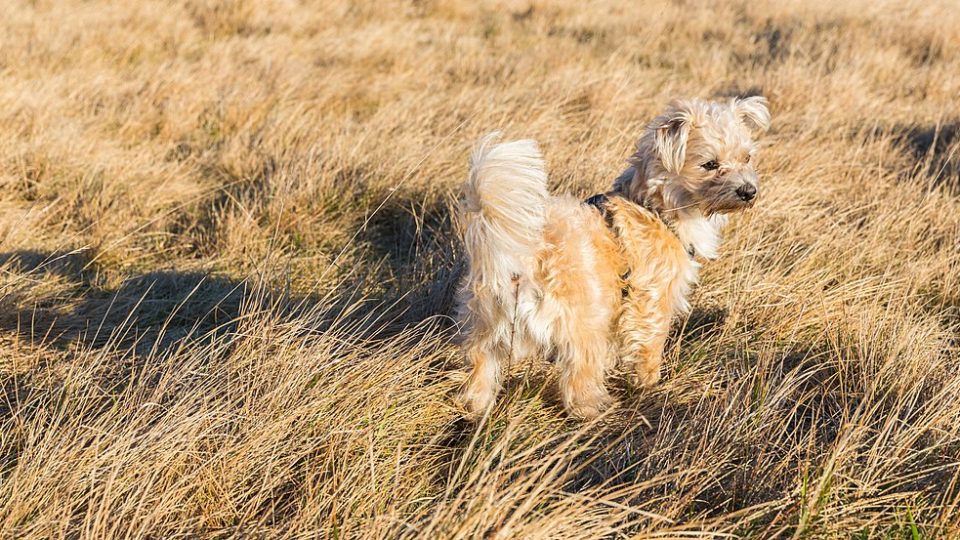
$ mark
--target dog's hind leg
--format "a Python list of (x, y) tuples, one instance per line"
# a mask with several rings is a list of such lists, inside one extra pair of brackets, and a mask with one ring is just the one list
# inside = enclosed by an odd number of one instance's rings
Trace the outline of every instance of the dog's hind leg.
[(577, 325), (568, 325), (567, 331), (558, 336), (558, 359), (561, 372), (559, 381), (562, 400), (569, 414), (586, 419), (595, 417), (610, 404), (611, 399), (605, 385), (605, 377), (613, 358), (607, 328), (601, 326), (590, 328), (583, 324)]
[(460, 394), (459, 399), (471, 416), (477, 417), (483, 414), (494, 404), (501, 387), (503, 365), (507, 352), (503, 346), (497, 344), (492, 340), (482, 340), (472, 340), (465, 348), (466, 358), (470, 371), (469, 376)]

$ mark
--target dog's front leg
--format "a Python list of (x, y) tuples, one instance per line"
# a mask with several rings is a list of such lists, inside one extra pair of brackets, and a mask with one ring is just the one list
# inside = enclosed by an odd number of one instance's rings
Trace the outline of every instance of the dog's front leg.
[(624, 301), (619, 321), (620, 350), (622, 359), (633, 372), (633, 381), (637, 386), (650, 387), (659, 382), (663, 348), (669, 332), (670, 324), (669, 308), (651, 300), (652, 296), (644, 291), (634, 290)]

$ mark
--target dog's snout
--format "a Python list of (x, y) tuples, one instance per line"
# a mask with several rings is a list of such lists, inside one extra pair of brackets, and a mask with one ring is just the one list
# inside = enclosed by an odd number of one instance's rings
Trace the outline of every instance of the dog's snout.
[(756, 195), (757, 191), (756, 187), (753, 184), (745, 183), (736, 190), (736, 193), (739, 198), (744, 201), (750, 201), (754, 199)]

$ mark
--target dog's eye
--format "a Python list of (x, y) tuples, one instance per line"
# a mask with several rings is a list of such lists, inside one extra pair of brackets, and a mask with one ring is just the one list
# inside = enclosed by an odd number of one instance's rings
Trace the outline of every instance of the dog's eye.
[(702, 164), (701, 167), (706, 170), (715, 170), (719, 168), (719, 163), (715, 160), (711, 160), (707, 162)]
[(744, 159), (744, 163), (750, 163), (751, 159), (751, 155), (750, 154), (746, 154)]

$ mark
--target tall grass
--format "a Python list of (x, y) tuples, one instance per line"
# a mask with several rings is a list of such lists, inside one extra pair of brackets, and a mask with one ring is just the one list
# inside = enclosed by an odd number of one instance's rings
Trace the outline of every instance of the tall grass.
[[(400, 2), (189, 0), (174, 2), (4, 1), (0, 21), (0, 420), (0, 538), (688, 538), (949, 538), (960, 534), (960, 109), (960, 16), (951, 2), (742, 2), (469, 2), (465, 0)], [(768, 96), (775, 122), (761, 153), (762, 196), (755, 210), (735, 218), (719, 260), (706, 265), (691, 314), (672, 332), (662, 384), (638, 394), (615, 382), (618, 405), (596, 423), (569, 420), (556, 401), (552, 365), (538, 360), (516, 362), (499, 406), (479, 426), (463, 422), (450, 397), (463, 377), (448, 308), (463, 261), (454, 209), (470, 143), (492, 129), (541, 142), (554, 189), (587, 196), (615, 179), (643, 125), (673, 97), (755, 95)]]

